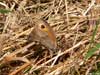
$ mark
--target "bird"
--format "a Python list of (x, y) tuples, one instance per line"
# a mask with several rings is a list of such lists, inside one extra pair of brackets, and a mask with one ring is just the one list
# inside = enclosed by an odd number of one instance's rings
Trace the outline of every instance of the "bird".
[(35, 18), (34, 21), (35, 25), (33, 30), (32, 31), (29, 35), (28, 39), (31, 41), (36, 41), (43, 45), (45, 47), (52, 50), (57, 48), (57, 44), (56, 37), (55, 33), (53, 29), (49, 24), (48, 22), (42, 19)]
[[(52, 28), (49, 24), (50, 23), (48, 23), (44, 20), (43, 19), (39, 19), (35, 18), (34, 21), (34, 27), (30, 34), (29, 33), (28, 40), (31, 41), (36, 41), (42, 44), (42, 45), (50, 50), (53, 50), (57, 48), (57, 44), (56, 37), (55, 33)], [(25, 62), (25, 64), (23, 65), (18, 69), (9, 74), (10, 75), (15, 75), (16, 74), (26, 67), (30, 65), (31, 65), (31, 63), (27, 58), (19, 57), (15, 56), (19, 53), (22, 52), (24, 48), (22, 49), (21, 49), (10, 54), (6, 56), (5, 55), (4, 62), (6, 61), (17, 60), (19, 60)], [(26, 49), (26, 46), (25, 47)], [(52, 54), (51, 55), (52, 57)]]

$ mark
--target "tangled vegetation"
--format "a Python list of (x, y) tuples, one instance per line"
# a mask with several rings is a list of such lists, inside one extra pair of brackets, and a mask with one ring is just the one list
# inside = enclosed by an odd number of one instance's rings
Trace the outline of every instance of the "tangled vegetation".
[[(0, 75), (100, 75), (100, 50), (99, 52), (100, 46), (100, 24), (99, 20), (100, 14), (100, 0), (0, 0)], [(47, 40), (42, 38), (40, 38), (38, 42), (34, 41), (30, 41), (28, 38), (35, 26), (35, 23), (40, 24), (42, 23), (39, 20), (35, 21), (36, 18), (42, 19), (44, 21), (48, 23), (53, 30), (55, 32), (53, 32), (56, 36), (56, 40), (57, 48), (52, 50), (45, 46), (49, 43), (47, 42), (46, 41), (45, 45), (43, 40)], [(35, 31), (33, 35), (33, 36), (38, 33), (36, 32)]]

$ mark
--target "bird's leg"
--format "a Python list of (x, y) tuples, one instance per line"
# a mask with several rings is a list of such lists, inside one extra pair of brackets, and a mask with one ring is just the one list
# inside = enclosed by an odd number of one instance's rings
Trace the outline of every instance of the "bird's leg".
[(51, 59), (52, 58), (54, 53), (53, 52), (52, 50), (49, 50), (50, 54)]

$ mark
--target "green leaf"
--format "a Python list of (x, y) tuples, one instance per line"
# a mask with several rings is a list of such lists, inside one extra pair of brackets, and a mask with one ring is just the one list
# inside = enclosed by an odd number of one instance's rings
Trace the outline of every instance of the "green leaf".
[(91, 70), (90, 75), (100, 75), (100, 62), (97, 62), (95, 65), (98, 67), (96, 68)]
[(94, 42), (97, 31), (99, 23), (99, 19), (96, 23), (95, 29), (94, 29), (91, 40), (90, 41), (90, 47), (89, 47), (90, 49), (93, 43), (94, 45)]
[[(100, 44), (93, 45), (95, 44), (94, 43), (95, 37), (97, 32), (98, 26), (100, 23), (100, 18), (96, 23), (95, 29), (94, 29), (91, 40), (90, 41), (89, 51), (87, 53), (85, 57), (85, 59), (87, 59), (91, 57), (100, 47)], [(94, 45), (95, 47), (92, 46)]]
[(32, 67), (31, 66), (27, 68), (24, 72), (25, 73), (29, 72), (30, 71)]
[(12, 12), (10, 10), (2, 9), (0, 9), (0, 13), (4, 14), (7, 13)]
[(89, 75), (100, 75), (100, 70), (98, 70), (94, 72), (90, 72), (92, 73)]
[(85, 58), (87, 59), (91, 57), (100, 47), (100, 43), (99, 43), (95, 45), (96, 46), (90, 49), (89, 50), (86, 55)]

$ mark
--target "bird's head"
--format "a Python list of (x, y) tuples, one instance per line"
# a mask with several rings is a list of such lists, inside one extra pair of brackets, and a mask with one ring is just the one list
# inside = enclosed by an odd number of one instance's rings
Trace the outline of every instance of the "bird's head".
[(32, 32), (31, 33), (31, 38), (34, 38), (32, 39), (41, 43), (41, 44), (50, 49), (56, 49), (57, 45), (56, 41), (56, 37), (55, 33), (48, 23), (46, 21), (39, 19), (35, 19), (34, 22), (35, 22), (35, 26)]

